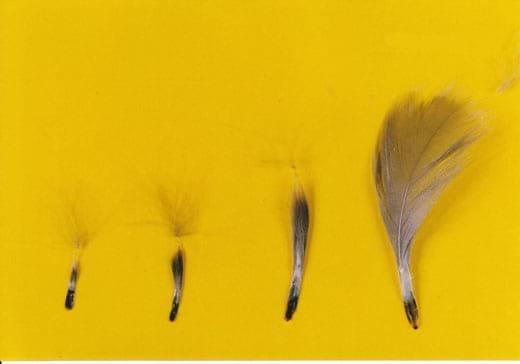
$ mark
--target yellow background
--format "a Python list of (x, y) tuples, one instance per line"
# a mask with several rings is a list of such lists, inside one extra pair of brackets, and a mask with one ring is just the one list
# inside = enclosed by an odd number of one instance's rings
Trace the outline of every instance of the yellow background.
[[(85, 358), (259, 358), (520, 358), (520, 235), (518, 186), (520, 182), (520, 87), (497, 93), (502, 81), (515, 74), (519, 55), (520, 1), (96, 1), (40, 1), (0, 0), (0, 359)], [(462, 100), (471, 100), (488, 118), (492, 130), (476, 149), (469, 168), (446, 191), (418, 234), (412, 261), (421, 319), (420, 330), (412, 331), (404, 315), (393, 258), (378, 211), (371, 176), (371, 159), (377, 134), (387, 109), (412, 90), (425, 97), (448, 89)], [(173, 286), (169, 263), (176, 245), (161, 224), (154, 192), (157, 184), (188, 197), (196, 218), (194, 232), (183, 240), (187, 258), (185, 291), (177, 322), (167, 321)], [(312, 206), (312, 234), (301, 300), (292, 322), (283, 320), (291, 270), (289, 206), (293, 177), (288, 163), (295, 159)], [(67, 214), (73, 204), (91, 239), (82, 256), (76, 306), (70, 313), (63, 308), (71, 260), (71, 221)]]

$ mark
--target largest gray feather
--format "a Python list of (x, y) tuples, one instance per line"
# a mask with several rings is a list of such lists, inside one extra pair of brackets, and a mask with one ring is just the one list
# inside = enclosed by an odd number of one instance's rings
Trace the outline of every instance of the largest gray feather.
[(470, 113), (465, 105), (454, 100), (447, 96), (438, 96), (427, 102), (421, 102), (412, 96), (395, 106), (386, 117), (378, 142), (375, 155), (374, 177), (379, 201), (380, 209), (398, 264), (402, 292), (409, 321), (416, 329), (417, 325), (417, 313), (408, 264), (411, 247), (417, 230), (440, 194), (453, 177), (460, 172), (464, 164), (464, 153), (468, 147), (480, 137), (481, 131), (479, 120), (474, 113)]

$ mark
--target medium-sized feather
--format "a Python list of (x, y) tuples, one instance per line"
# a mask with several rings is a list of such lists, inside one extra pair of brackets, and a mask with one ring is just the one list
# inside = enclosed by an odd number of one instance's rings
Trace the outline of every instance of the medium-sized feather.
[(427, 102), (421, 102), (412, 96), (394, 107), (386, 117), (375, 153), (374, 176), (381, 214), (397, 260), (401, 289), (406, 315), (413, 328), (418, 328), (418, 314), (409, 267), (410, 252), (416, 232), (441, 193), (451, 180), (463, 169), (467, 148), (477, 140), (482, 134), (480, 119), (477, 114), (470, 111), (467, 105), (456, 101), (448, 96), (438, 96)]
[(182, 292), (184, 277), (184, 256), (183, 252), (180, 247), (172, 260), (172, 271), (175, 285), (174, 289), (174, 293), (172, 307), (169, 318), (169, 320), (173, 322), (176, 318), (179, 308), (181, 300)]
[(293, 249), (293, 270), (291, 283), (285, 317), (287, 321), (291, 320), (294, 313), (297, 307), (303, 278), (305, 258), (307, 244), (309, 224), (309, 207), (302, 187), (297, 180), (297, 185), (294, 191), (292, 205), (292, 227)]

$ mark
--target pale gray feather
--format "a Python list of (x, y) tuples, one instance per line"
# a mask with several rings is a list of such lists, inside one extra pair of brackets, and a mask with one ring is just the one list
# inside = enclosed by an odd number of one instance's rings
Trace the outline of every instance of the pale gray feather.
[[(387, 115), (378, 142), (375, 155), (374, 176), (381, 213), (398, 263), (404, 300), (414, 300), (408, 263), (411, 248), (416, 232), (438, 197), (447, 185), (463, 168), (467, 148), (480, 137), (482, 128), (477, 114), (469, 111), (467, 105), (456, 101), (448, 96), (438, 96), (427, 102), (418, 101), (416, 97), (412, 96), (398, 104)], [(410, 321), (415, 327), (418, 323)]]

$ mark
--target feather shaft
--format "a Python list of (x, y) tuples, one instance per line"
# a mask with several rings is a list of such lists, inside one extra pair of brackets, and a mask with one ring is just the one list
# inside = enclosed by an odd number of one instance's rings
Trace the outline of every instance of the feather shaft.
[(172, 271), (175, 285), (172, 306), (170, 313), (169, 320), (173, 322), (176, 318), (180, 305), (181, 298), (183, 285), (184, 275), (184, 255), (183, 251), (180, 247), (172, 260)]
[(304, 270), (305, 256), (307, 244), (309, 224), (309, 210), (307, 201), (303, 190), (299, 184), (294, 191), (292, 207), (292, 222), (293, 244), (293, 270), (285, 317), (287, 321), (291, 320), (293, 315), (296, 310), (298, 303), (302, 282)]
[(418, 310), (413, 290), (413, 286), (410, 272), (407, 263), (405, 263), (399, 267), (399, 277), (401, 289), (405, 311), (408, 321), (413, 328), (416, 329), (418, 328), (418, 323), (419, 319)]
[(66, 295), (65, 304), (65, 308), (69, 310), (72, 310), (74, 306), (75, 295), (78, 276), (79, 267), (79, 263), (78, 260), (74, 259), (72, 266)]

